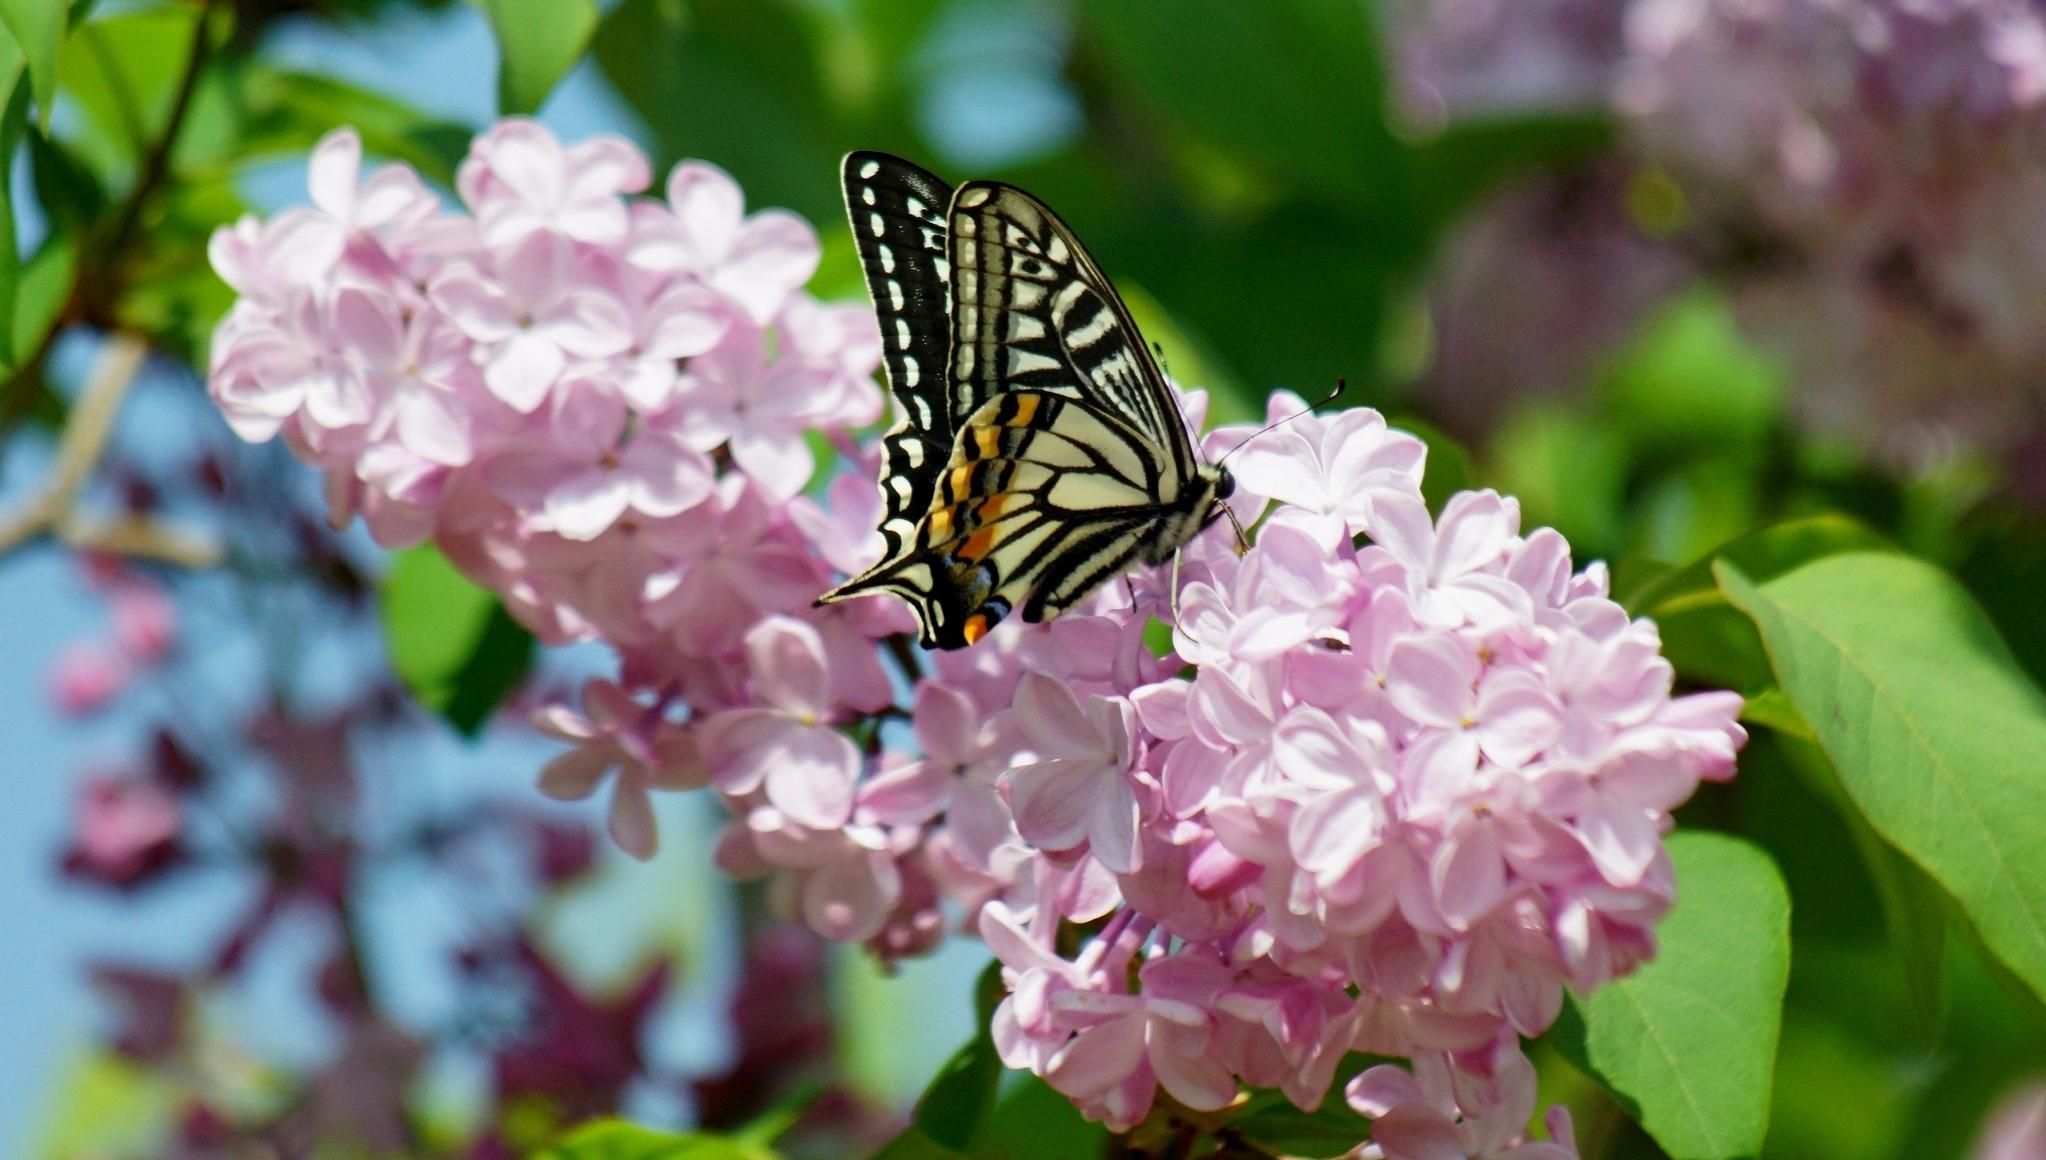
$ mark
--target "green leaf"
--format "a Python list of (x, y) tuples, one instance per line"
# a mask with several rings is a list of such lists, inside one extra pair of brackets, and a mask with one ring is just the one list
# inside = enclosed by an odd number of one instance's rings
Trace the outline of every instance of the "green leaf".
[(507, 694), (518, 686), (532, 663), (535, 639), (512, 619), (493, 594), (465, 578), (436, 548), (423, 546), (398, 554), (382, 586), (381, 599), (386, 644), (395, 673), (420, 702), (439, 713), (465, 736), (474, 736)]
[(1762, 579), (1771, 578), (1828, 555), (1888, 548), (1886, 541), (1862, 524), (1840, 515), (1821, 515), (1783, 522), (1729, 541), (1682, 568), (1667, 572), (1620, 595), (1620, 601), (1636, 614), (1653, 617), (1662, 633), (1665, 654), (1688, 679), (1727, 687), (1753, 689), (1770, 682), (1767, 658), (1752, 623), (1729, 604), (1711, 576), (1715, 561), (1725, 560)]
[(1790, 735), (1783, 740), (1782, 751), (1799, 774), (1838, 814), (1881, 905), (1888, 942), (1907, 986), (1920, 1030), (1929, 1041), (1939, 1019), (1940, 995), (1947, 954), (1948, 903), (1937, 884), (1881, 837), (1853, 805), (1839, 777), (1807, 727), (1803, 736)]
[(45, 132), (49, 128), (54, 102), (59, 54), (66, 26), (68, 4), (60, 0), (0, 0), (0, 25), (4, 25), (22, 51), (39, 115), (38, 123)]
[(1861, 523), (1843, 515), (1826, 514), (1784, 521), (1729, 541), (1680, 569), (1661, 574), (1635, 588), (1616, 593), (1616, 598), (1634, 614), (1660, 617), (1699, 606), (1725, 602), (1712, 572), (1715, 561), (1726, 560), (1760, 583), (1828, 555), (1888, 548), (1887, 540)]
[(1054, 1090), (1036, 1075), (1023, 1074), (997, 1106), (973, 1154), (976, 1160), (1079, 1160), (1107, 1155), (1108, 1132), (1101, 1124), (1086, 1120), (1068, 1098)]
[(552, 90), (582, 56), (598, 24), (597, 0), (476, 0), (494, 26), (499, 46), (498, 98), (500, 115), (532, 114), (538, 110)]
[(97, 174), (71, 153), (71, 148), (31, 128), (27, 136), (32, 182), (37, 201), (53, 233), (81, 233), (107, 209), (110, 199)]
[(1375, 201), (1403, 191), (1387, 189), (1399, 151), (1384, 117), (1384, 77), (1372, 6), (1351, 0), (1274, 0), (1252, 5), (1233, 0), (1097, 0), (1082, 6), (1083, 24), (1120, 75), (1134, 84), (1145, 101), (1209, 143), (1266, 171), (1284, 175), (1319, 193)]
[(949, 1058), (919, 1098), (910, 1126), (877, 1154), (875, 1159), (910, 1160), (987, 1154), (976, 1146), (993, 1112), (998, 1085), (1004, 1073), (991, 1033), (992, 1016), (1003, 995), (1000, 962), (990, 961), (980, 974), (975, 989), (976, 1032), (972, 1039)]
[[(1582, 1059), (1591, 1072), (1629, 1104), (1641, 1124), (1671, 1156), (1682, 1158), (1746, 1157), (1758, 1153), (1767, 1127), (1772, 1072), (1789, 966), (1789, 899), (1777, 870), (1764, 853), (1738, 839), (1707, 832), (1679, 831), (1668, 840), (1680, 894), (1677, 903), (1658, 931), (1658, 955), (1637, 972), (1571, 1002), (1583, 1032)], [(1568, 1051), (1569, 1025), (1560, 1044)]]
[(1739, 719), (1750, 724), (1758, 724), (1797, 739), (1808, 741), (1814, 740), (1810, 728), (1780, 689), (1771, 687), (1746, 696)]
[(836, 177), (838, 157), (848, 148), (873, 144), (846, 139), (820, 80), (824, 69), (804, 13), (788, 0), (624, 0), (606, 14), (593, 43), (594, 56), (612, 85), (655, 134), (662, 164), (689, 157), (711, 160), (731, 172), (746, 192), (749, 209), (784, 205), (819, 223), (844, 221)]
[(1275, 1154), (1290, 1157), (1330, 1158), (1348, 1155), (1370, 1136), (1366, 1120), (1339, 1097), (1327, 1098), (1316, 1111), (1302, 1111), (1277, 1092), (1260, 1092), (1240, 1111), (1230, 1116), (1229, 1126), (1245, 1140)]
[(202, 9), (195, 5), (163, 5), (111, 14), (78, 27), (63, 43), (59, 64), (62, 92), (77, 104), (86, 117), (86, 131), (68, 139), (80, 156), (106, 180), (130, 170), (162, 133), (195, 36), (199, 33)]
[[(27, 80), (17, 70), (8, 86), (9, 96), (0, 115), (0, 174), (0, 320), (7, 320), (9, 325), (0, 325), (0, 367), (14, 369), (18, 353), (12, 320), (15, 316), (21, 274), (18, 250), (13, 184), (6, 176), (12, 172), (12, 160), (26, 125), (30, 89)], [(3, 69), (0, 76), (8, 75)]]
[(966, 1154), (940, 1144), (918, 1129), (913, 1127), (904, 1131), (870, 1156), (869, 1160), (966, 1160)]
[(25, 358), (38, 349), (57, 323), (70, 296), (76, 274), (76, 247), (70, 237), (52, 236), (20, 271), (13, 323), (14, 348)]
[(999, 962), (991, 962), (983, 971), (977, 987), (977, 1028), (974, 1037), (950, 1057), (919, 1099), (912, 1121), (913, 1128), (945, 1147), (964, 1150), (971, 1145), (992, 1110), (1003, 1067), (991, 1035), (992, 1012), (1002, 993)]
[(2039, 774), (2039, 754), (2046, 753), (2046, 701), (2024, 676), (1982, 611), (1955, 580), (1928, 564), (1899, 555), (1854, 553), (1829, 557), (1758, 586), (1730, 564), (1715, 569), (1723, 590), (1758, 626), (1779, 684), (1811, 727), (1855, 806), (1881, 836), (1928, 873), (1952, 897), (1986, 944), (2035, 994), (2046, 995), (2046, 781)]
[(776, 1154), (770, 1149), (736, 1140), (699, 1133), (679, 1134), (649, 1129), (618, 1120), (603, 1120), (584, 1124), (541, 1153), (543, 1160), (775, 1160)]
[(239, 99), (245, 119), (240, 150), (244, 159), (283, 154), (301, 155), (309, 151), (323, 135), (339, 125), (353, 125), (361, 136), (366, 153), (410, 164), (425, 177), (451, 189), (457, 167), (466, 154), (473, 132), (469, 126), (432, 117), (395, 98), (323, 75), (255, 63), (241, 70)]

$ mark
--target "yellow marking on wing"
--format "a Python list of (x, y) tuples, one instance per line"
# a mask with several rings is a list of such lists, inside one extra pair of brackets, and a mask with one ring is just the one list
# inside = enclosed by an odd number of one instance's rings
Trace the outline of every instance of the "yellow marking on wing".
[(1017, 397), (1016, 413), (1008, 422), (1009, 427), (1024, 427), (1030, 424), (1040, 404), (1040, 397), (1034, 394), (1023, 394)]
[(950, 498), (955, 500), (962, 499), (968, 494), (973, 468), (969, 463), (950, 468), (946, 481)]
[(953, 520), (951, 510), (944, 508), (935, 508), (929, 514), (927, 520), (931, 541), (939, 541), (949, 538), (952, 533)]
[(999, 454), (1000, 433), (997, 427), (982, 427), (974, 430), (973, 435), (980, 458), (993, 458)]

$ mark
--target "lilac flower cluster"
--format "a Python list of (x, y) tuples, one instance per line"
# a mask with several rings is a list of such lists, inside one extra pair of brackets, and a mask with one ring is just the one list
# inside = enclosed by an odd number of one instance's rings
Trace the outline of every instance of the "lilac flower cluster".
[[(1820, 430), (1850, 437), (1898, 465), (1923, 469), (1966, 445), (2006, 453), (2020, 468), (2037, 459), (2040, 369), (2046, 366), (2046, 286), (2033, 226), (2046, 211), (2046, 175), (2037, 144), (2046, 125), (2046, 9), (2017, 0), (1447, 0), (1394, 6), (1392, 28), (1407, 121), (1425, 132), (1451, 118), (1606, 107), (1619, 115), (1631, 168), (1652, 175), (1645, 189), (1655, 230), (1685, 229), (1682, 252), (1643, 236), (1593, 184), (1537, 216), (1518, 211), (1522, 196), (1449, 251), (1454, 264), (1506, 271), (1538, 264), (1544, 277), (1446, 278), (1486, 287), (1571, 281), (1592, 254), (1603, 285), (1634, 285), (1634, 295), (1552, 294), (1522, 310), (1550, 325), (1519, 328), (1554, 338), (1531, 359), (1516, 358), (1515, 339), (1457, 332), (1434, 373), (1461, 402), (1458, 380), (1474, 375), (1495, 394), (1511, 386), (1552, 387), (1559, 371), (1581, 376), (1586, 359), (1635, 318), (1649, 293), (1676, 283), (1696, 254), (1726, 275), (1747, 331), (1786, 363), (1800, 420)], [(1547, 243), (1561, 222), (1597, 238), (1561, 248)], [(1441, 310), (1444, 332), (1454, 330), (1460, 297)]]
[(1644, 154), (1678, 174), (1709, 224), (1732, 223), (1782, 251), (1766, 276), (1750, 279), (1740, 302), (1751, 330), (1785, 357), (1799, 385), (1798, 405), (1808, 423), (1856, 437), (1894, 460), (1918, 467), (1949, 453), (1955, 440), (2000, 450), (2039, 436), (2037, 383), (2046, 360), (2046, 316), (2034, 224), (2046, 210), (2046, 181), (2035, 142), (2046, 123), (2046, 10), (2012, 0), (1896, 0), (1850, 5), (1801, 0), (1755, 4), (1705, 0), (1637, 0), (1629, 12), (1628, 54), (1615, 98)]
[[(461, 178), (468, 215), (439, 216), (409, 173), (385, 169), (356, 190), (353, 138), (331, 137), (314, 163), (317, 207), (223, 233), (215, 257), (244, 298), (217, 338), (213, 390), (239, 431), (257, 438), (281, 431), (385, 541), (431, 537), (547, 640), (600, 639), (618, 649), (621, 674), (537, 715), (538, 727), (574, 745), (541, 774), (548, 794), (579, 798), (612, 781), (611, 833), (630, 852), (654, 848), (648, 790), (711, 786), (731, 812), (716, 858), (733, 875), (771, 877), (773, 894), (821, 933), (895, 957), (930, 949), (962, 911), (1003, 963), (1008, 991), (993, 1028), (999, 1050), (1117, 1129), (1142, 1121), (1162, 1089), (1187, 1108), (1222, 1108), (1245, 1082), (1315, 1106), (1352, 1050), (1412, 1059), (1414, 1071), (1373, 1069), (1350, 1084), (1350, 1103), (1379, 1122), (1374, 1155), (1572, 1156), (1567, 1118), (1552, 1120), (1553, 1143), (1522, 1141), (1534, 1088), (1518, 1039), (1550, 1025), (1566, 986), (1588, 990), (1645, 960), (1675, 887), (1660, 838), (1699, 779), (1729, 777), (1743, 736), (1734, 694), (1675, 696), (1654, 625), (1629, 618), (1553, 529), (1521, 534), (1517, 504), (1490, 491), (1458, 494), (1433, 518), (1420, 495), (1425, 446), (1365, 408), (1319, 418), (1288, 394), (1233, 462), (1238, 518), (1258, 534), (1243, 552), (1221, 523), (1184, 550), (1174, 592), (1163, 569), (1104, 586), (1085, 605), (1042, 627), (1006, 622), (970, 650), (917, 656), (906, 611), (887, 598), (812, 609), (813, 596), (878, 553), (873, 465), (848, 430), (875, 417), (876, 334), (863, 308), (818, 306), (797, 290), (817, 251), (807, 227), (783, 215), (744, 216), (728, 178), (700, 164), (677, 168), (666, 205), (623, 199), (647, 179), (635, 153), (612, 141), (563, 150), (534, 125), (510, 121), (479, 140)], [(811, 495), (806, 430), (834, 441), (852, 466)], [(1222, 430), (1204, 440), (1211, 458), (1250, 433)], [(1206, 398), (1188, 391), (1182, 408), (1198, 430)]]
[[(740, 639), (750, 623), (775, 612), (800, 615), (844, 650), (866, 652), (875, 610), (813, 615), (806, 606), (833, 574), (797, 525), (790, 505), (815, 470), (806, 431), (850, 428), (879, 416), (878, 337), (864, 308), (822, 305), (800, 290), (818, 263), (818, 241), (805, 221), (781, 210), (746, 215), (737, 183), (711, 164), (682, 163), (668, 177), (665, 202), (629, 197), (651, 181), (645, 156), (623, 139), (601, 137), (567, 149), (537, 123), (508, 119), (477, 140), (457, 176), (464, 212), (449, 213), (409, 168), (392, 165), (362, 177), (359, 138), (343, 129), (322, 140), (310, 163), (311, 207), (240, 222), (212, 239), (213, 264), (241, 297), (214, 337), (210, 390), (231, 425), (247, 440), (283, 435), (300, 456), (324, 471), (335, 523), (359, 513), (380, 543), (402, 546), (431, 538), (547, 643), (602, 639), (619, 648), (637, 701), (610, 682), (590, 686), (585, 713), (544, 713), (541, 727), (584, 745), (547, 771), (542, 788), (561, 796), (587, 795), (610, 764), (625, 770), (612, 799), (611, 828), (620, 845), (643, 858), (656, 846), (646, 790), (703, 784), (693, 753), (666, 744), (662, 709), (684, 701), (698, 708), (747, 699)], [(844, 682), (851, 700), (875, 708), (889, 700), (887, 681), (872, 664)]]

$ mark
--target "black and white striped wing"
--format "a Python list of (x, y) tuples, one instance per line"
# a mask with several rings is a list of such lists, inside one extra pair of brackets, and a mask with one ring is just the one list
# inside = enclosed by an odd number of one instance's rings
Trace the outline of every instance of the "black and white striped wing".
[(841, 165), (842, 189), (867, 287), (879, 319), (886, 372), (898, 421), (884, 437), (879, 481), (883, 496), (884, 561), (898, 556), (912, 540), (915, 526), (931, 507), (937, 474), (950, 456), (958, 423), (947, 402), (946, 371), (951, 340), (947, 211), (952, 195), (951, 186), (919, 166), (885, 153), (862, 151), (848, 154)]
[(1152, 479), (1156, 502), (1170, 502), (1196, 468), (1195, 455), (1177, 402), (1116, 291), (1072, 231), (1049, 207), (1021, 189), (995, 182), (969, 182), (954, 193), (949, 216), (953, 306), (950, 372), (954, 414), (966, 415), (1003, 392), (1026, 388), (1052, 391), (1089, 401), (1117, 416), (1140, 435), (1159, 461)]
[(1161, 504), (1155, 495), (1156, 460), (1149, 440), (1106, 407), (1066, 392), (1025, 388), (999, 394), (969, 417), (947, 466), (937, 479), (935, 505), (920, 524), (912, 551), (883, 563), (855, 582), (864, 591), (888, 591), (905, 599), (917, 617), (924, 646), (956, 649), (973, 643), (1014, 610), (1033, 623), (1056, 616), (1139, 557), (1147, 557), (1169, 536), (1175, 547), (1203, 523), (1213, 492), (1196, 485), (1174, 502)]
[[(1224, 474), (1199, 466), (1176, 401), (1115, 290), (1067, 226), (1036, 198), (1002, 183), (972, 182), (954, 192), (940, 230), (922, 214), (926, 194), (943, 183), (905, 162), (877, 154), (853, 154), (845, 168), (848, 202), (882, 327), (891, 381), (904, 420), (888, 437), (884, 475), (887, 553), (874, 567), (825, 594), (821, 603), (884, 590), (903, 598), (915, 613), (925, 647), (958, 648), (972, 644), (1014, 610), (1028, 623), (1055, 617), (1136, 559), (1156, 564), (1212, 519)], [(949, 293), (948, 354), (934, 354), (927, 337), (939, 330), (916, 290)], [(948, 261), (938, 263), (928, 249), (934, 237), (945, 242)], [(934, 388), (929, 372), (935, 365), (948, 372)]]

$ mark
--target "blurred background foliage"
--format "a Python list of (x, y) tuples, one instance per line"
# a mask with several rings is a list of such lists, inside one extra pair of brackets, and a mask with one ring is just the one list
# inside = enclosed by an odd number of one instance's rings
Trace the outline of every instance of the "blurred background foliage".
[[(206, 261), (211, 231), (292, 197), (310, 145), (339, 123), (446, 189), (479, 121), (421, 109), (402, 84), (379, 88), (324, 65), (323, 45), (377, 45), (488, 21), (498, 60), (463, 67), (503, 114), (541, 113), (571, 70), (614, 100), (604, 113), (665, 165), (705, 157), (733, 172), (753, 203), (800, 210), (824, 235), (821, 296), (861, 293), (835, 185), (837, 157), (852, 147), (897, 151), (954, 178), (999, 177), (1033, 190), (1077, 226), (1187, 385), (1211, 388), (1222, 420), (1260, 416), (1273, 389), (1378, 406), (1431, 439), (1430, 487), (1495, 486), (1614, 569), (1620, 596), (1658, 619), (1685, 678), (1763, 692), (1771, 679), (1753, 628), (1720, 598), (1699, 561), (1718, 550), (1758, 580), (1842, 547), (1893, 545), (1956, 571), (2035, 678), (2046, 678), (2046, 558), (2038, 432), (2021, 418), (1973, 440), (1886, 405), (1875, 381), (1844, 425), (1810, 421), (1804, 364), (1755, 321), (1753, 278), (1800, 266), (1795, 244), (1720, 207), (1599, 100), (1504, 103), (1471, 111), (1414, 100), (1430, 5), (1318, 0), (1188, 4), (1177, 0), (482, 0), (473, 7), (376, 0), (0, 0), (0, 150), (14, 165), (0, 211), (0, 364), (0, 573), (42, 552), (117, 557), (185, 598), (224, 572), (246, 589), (289, 573), (312, 595), (186, 615), (187, 637), (272, 639), (279, 619), (326, 618), (324, 632), (365, 632), (382, 574), (384, 654), (359, 703), (382, 707), (338, 725), (415, 748), (389, 768), (447, 760), (445, 725), (397, 693), (388, 670), (463, 733), (483, 729), (532, 645), (431, 554), (391, 564), (319, 524), (317, 500), (271, 450), (232, 446), (202, 396), (207, 337), (233, 298)], [(750, 1130), (685, 1155), (835, 1154), (884, 1130), (939, 1059), (888, 1047), (921, 1013), (849, 959), (832, 974), (817, 948), (759, 916), (758, 899), (715, 882), (701, 848), (640, 871), (663, 883), (599, 913), (692, 926), (689, 957), (618, 953), (598, 984), (561, 975), (543, 916), (589, 868), (587, 851), (536, 869), (452, 986), (525, 995), (481, 1037), (416, 1024), (334, 966), (290, 976), (358, 1035), (321, 1058), (260, 1059), (232, 1015), (213, 1020), (203, 1051), (165, 1029), (146, 1045), (120, 1024), (60, 1080), (55, 1048), (36, 1047), (42, 1105), (6, 1131), (53, 1154), (506, 1154), (537, 1146), (580, 1118), (624, 1111), (668, 1125)], [(1748, 835), (1778, 860), (1796, 900), (1791, 978), (1766, 1155), (1854, 1158), (1962, 1155), (1994, 1101), (2046, 1065), (2046, 1014), (1992, 963), (1935, 885), (1842, 810), (1825, 760), (1765, 696), (1739, 782), (1704, 793), (1682, 821)], [(1657, 1155), (1653, 1144), (1557, 1050), (1542, 1049), (1545, 1094), (1575, 1106), (1586, 1156)], [(693, 985), (686, 1018), (719, 1028), (721, 1066), (661, 1070), (641, 1054), (649, 1012)], [(489, 774), (519, 850), (589, 838), (583, 815), (523, 821), (530, 749)], [(145, 364), (154, 412), (187, 420), (106, 439), (123, 395), (90, 386), (125, 344)], [(112, 987), (172, 1026), (195, 991), (244, 985), (227, 962)], [(1078, 1154), (1094, 1137), (1025, 1084), (997, 1112), (1045, 1141), (1015, 1157)], [(238, 662), (229, 679), (270, 682), (273, 717), (310, 730), (320, 698), (293, 693), (286, 655)], [(380, 846), (347, 837), (345, 820), (314, 845), (344, 861), (453, 858), (445, 832)], [(79, 873), (8, 887), (145, 909), (154, 873), (116, 884)], [(269, 837), (237, 864), (272, 894), (306, 886), (305, 847)], [(406, 1083), (428, 1049), (490, 1060), (453, 1098)], [(347, 886), (315, 887), (350, 954), (384, 955), (352, 921)], [(1905, 373), (1846, 333), (1830, 337), (1859, 375)], [(303, 740), (274, 764), (287, 793), (322, 743)], [(639, 1155), (598, 1129), (567, 1155)], [(391, 793), (387, 770), (348, 787), (349, 800)], [(1834, 325), (1791, 309), (1776, 331)], [(64, 784), (62, 768), (22, 768), (16, 778)], [(7, 666), (37, 671), (48, 659), (8, 648)], [(1893, 291), (1902, 274), (1885, 265), (1866, 278)], [(275, 498), (270, 517), (247, 516), (256, 493)], [(585, 920), (583, 938), (625, 938)]]

